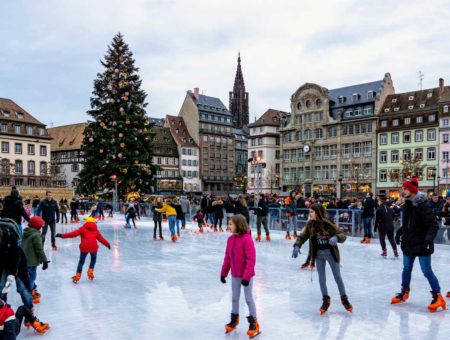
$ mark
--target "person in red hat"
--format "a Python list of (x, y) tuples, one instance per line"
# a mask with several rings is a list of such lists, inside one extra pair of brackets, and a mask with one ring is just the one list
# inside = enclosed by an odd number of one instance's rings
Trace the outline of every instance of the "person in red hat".
[(72, 277), (74, 283), (76, 283), (80, 280), (81, 276), (82, 268), (89, 252), (90, 256), (90, 263), (89, 268), (87, 273), (88, 279), (93, 280), (94, 278), (94, 268), (96, 263), (98, 248), (99, 248), (97, 240), (103, 244), (103, 245), (109, 249), (111, 249), (109, 242), (105, 239), (98, 229), (96, 223), (90, 221), (83, 224), (83, 226), (76, 230), (68, 233), (62, 234), (58, 233), (55, 237), (64, 238), (72, 238), (80, 236), (81, 237), (80, 250), (80, 256), (78, 264), (77, 271), (76, 275)]
[(434, 252), (434, 240), (438, 230), (437, 221), (426, 194), (419, 191), (419, 184), (417, 178), (407, 178), (402, 185), (402, 195), (405, 199), (405, 203), (403, 208), (402, 227), (397, 231), (396, 238), (397, 244), (401, 244), (401, 248), (403, 253), (403, 262), (402, 285), (401, 292), (391, 299), (391, 303), (395, 304), (406, 301), (409, 298), (411, 275), (415, 259), (418, 257), (420, 266), (432, 289), (432, 301), (428, 308), (429, 312), (435, 312), (439, 307), (446, 310), (446, 303), (441, 295), (441, 291), (438, 280), (432, 270), (431, 261), (431, 256)]
[(30, 220), (27, 228), (23, 231), (22, 247), (27, 260), (28, 269), (31, 291), (33, 298), (33, 303), (36, 304), (40, 302), (41, 294), (37, 292), (36, 280), (37, 274), (37, 267), (42, 264), (43, 265), (42, 270), (47, 270), (49, 261), (47, 259), (43, 247), (41, 234), (40, 232), (41, 228), (45, 225), (45, 221), (39, 216), (33, 216)]

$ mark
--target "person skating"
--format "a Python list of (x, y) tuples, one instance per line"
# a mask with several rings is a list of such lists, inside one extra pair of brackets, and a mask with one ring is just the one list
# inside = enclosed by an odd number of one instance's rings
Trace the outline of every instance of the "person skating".
[(268, 214), (269, 212), (268, 203), (263, 193), (260, 193), (260, 198), (258, 202), (257, 208), (253, 208), (253, 209), (256, 213), (257, 217), (256, 225), (257, 229), (257, 234), (256, 241), (261, 241), (261, 224), (262, 226), (263, 224), (266, 235), (266, 240), (270, 242), (270, 234), (268, 226)]
[(45, 245), (45, 239), (49, 226), (51, 233), (51, 242), (53, 250), (57, 250), (55, 235), (56, 235), (56, 223), (59, 223), (59, 213), (60, 213), (58, 205), (54, 199), (51, 191), (46, 191), (46, 198), (40, 204), (36, 215), (41, 215), (45, 222), (45, 224), (42, 230), (42, 241)]
[(61, 216), (60, 218), (61, 224), (68, 224), (67, 212), (68, 212), (69, 207), (67, 199), (64, 197), (60, 200), (59, 205), (59, 207)]
[(49, 261), (47, 259), (43, 247), (40, 231), (46, 222), (39, 216), (33, 216), (30, 220), (28, 227), (24, 231), (22, 245), (21, 245), (27, 260), (29, 280), (30, 282), (31, 293), (33, 297), (33, 304), (36, 304), (40, 302), (41, 294), (37, 290), (36, 282), (37, 272), (37, 267), (42, 264), (42, 270), (47, 270)]
[(182, 226), (182, 230), (186, 229), (186, 217), (189, 213), (190, 215), (190, 203), (186, 196), (181, 196), (180, 199), (180, 204), (182, 209), (183, 215), (183, 219), (181, 220)]
[(434, 240), (438, 230), (437, 221), (429, 202), (425, 193), (419, 191), (419, 184), (417, 178), (407, 178), (402, 185), (402, 194), (405, 200), (403, 208), (402, 227), (396, 232), (396, 240), (397, 244), (401, 244), (401, 248), (403, 253), (403, 266), (401, 292), (391, 299), (392, 304), (404, 302), (409, 298), (411, 277), (414, 261), (418, 256), (420, 266), (431, 287), (432, 301), (428, 307), (429, 312), (435, 312), (439, 308), (446, 309), (446, 303), (441, 294), (440, 286), (437, 278), (433, 272), (431, 264), (431, 256), (434, 252)]
[(159, 238), (160, 240), (164, 240), (163, 236), (162, 235), (162, 214), (159, 212), (155, 210), (161, 208), (162, 208), (162, 201), (161, 197), (155, 197), (152, 202), (152, 206), (151, 210), (153, 215), (154, 227), (153, 240), (156, 240), (156, 233), (159, 226)]
[(136, 218), (136, 209), (134, 205), (135, 204), (130, 204), (127, 209), (125, 213), (126, 223), (125, 228), (131, 228), (130, 220), (132, 221), (134, 229), (137, 229), (135, 220)]
[(371, 242), (372, 234), (372, 222), (374, 218), (375, 214), (376, 203), (374, 199), (373, 198), (373, 194), (371, 193), (367, 193), (366, 198), (363, 203), (363, 209), (362, 214), (361, 216), (363, 220), (364, 230), (364, 237), (361, 243), (368, 244)]
[(177, 197), (173, 198), (171, 203), (172, 207), (176, 210), (176, 223), (177, 237), (179, 238), (181, 237), (180, 228), (180, 223), (181, 225), (184, 217), (184, 216), (181, 205)]
[(104, 238), (100, 231), (99, 231), (95, 222), (87, 218), (87, 222), (84, 223), (82, 227), (74, 231), (62, 234), (58, 233), (55, 237), (64, 238), (72, 238), (80, 236), (81, 240), (79, 247), (80, 251), (80, 256), (78, 264), (77, 269), (76, 275), (72, 277), (73, 282), (76, 283), (80, 280), (83, 266), (85, 261), (88, 254), (90, 254), (90, 262), (87, 274), (88, 279), (92, 280), (95, 278), (94, 273), (94, 268), (96, 263), (97, 257), (98, 247), (99, 249), (98, 242), (99, 242), (109, 249), (111, 249), (109, 242)]
[(394, 253), (394, 257), (398, 257), (397, 245), (396, 245), (394, 237), (394, 211), (390, 206), (390, 202), (383, 196), (380, 200), (380, 204), (376, 211), (375, 218), (375, 222), (374, 231), (379, 233), (379, 237), (380, 243), (382, 250), (381, 256), (386, 257), (387, 253), (385, 238), (387, 237), (390, 243)]
[(289, 196), (285, 199), (284, 204), (287, 219), (286, 234), (285, 239), (287, 240), (291, 240), (291, 238), (290, 233), (292, 227), (293, 230), (293, 239), (297, 238), (297, 228), (295, 214), (296, 216), (296, 204), (295, 197), (296, 193), (295, 191), (291, 191)]
[(75, 223), (79, 222), (78, 214), (78, 210), (80, 205), (78, 200), (76, 198), (72, 198), (71, 202), (70, 203), (70, 209), (71, 219), (71, 223)]
[(237, 201), (236, 201), (234, 213), (235, 215), (239, 214), (243, 215), (246, 219), (248, 225), (250, 225), (250, 216), (247, 202), (244, 194), (239, 194)]
[(199, 208), (196, 213), (193, 219), (193, 221), (197, 221), (198, 226), (199, 228), (199, 232), (202, 233), (203, 233), (204, 216), (201, 210)]
[(176, 242), (177, 241), (177, 237), (175, 234), (175, 228), (176, 218), (177, 214), (175, 208), (169, 204), (171, 201), (170, 199), (166, 199), (164, 203), (163, 204), (162, 208), (156, 208), (155, 211), (165, 214), (168, 221), (172, 242)]
[(256, 314), (256, 306), (253, 298), (253, 294), (252, 290), (254, 281), (256, 257), (255, 247), (251, 236), (246, 218), (242, 215), (234, 215), (230, 221), (230, 227), (232, 234), (228, 239), (220, 279), (225, 285), (227, 276), (231, 268), (232, 299), (231, 321), (225, 326), (226, 334), (237, 328), (239, 322), (239, 303), (241, 288), (242, 284), (244, 287), (245, 298), (250, 314), (247, 318), (249, 323), (249, 329), (247, 333), (251, 339), (260, 333), (260, 328)]
[(219, 231), (222, 232), (224, 231), (222, 227), (223, 219), (224, 215), (223, 211), (224, 207), (224, 204), (221, 198), (222, 197), (216, 196), (212, 204), (212, 210), (214, 217), (214, 230), (215, 232)]
[(297, 258), (301, 247), (305, 242), (309, 240), (309, 254), (313, 263), (315, 260), (319, 279), (320, 287), (323, 298), (323, 303), (320, 309), (322, 314), (327, 311), (331, 303), (331, 299), (328, 293), (326, 282), (326, 261), (330, 265), (333, 275), (338, 287), (341, 297), (341, 301), (344, 307), (347, 311), (352, 312), (353, 308), (348, 299), (340, 271), (340, 256), (337, 244), (345, 242), (346, 237), (335, 224), (328, 219), (325, 208), (320, 204), (313, 204), (310, 208), (309, 219), (303, 231), (299, 236), (296, 241), (293, 249), (292, 258)]
[(1, 212), (1, 218), (10, 218), (14, 220), (18, 226), (19, 230), (20, 237), (22, 237), (23, 232), (22, 225), (22, 218), (29, 222), (30, 219), (23, 205), (23, 203), (20, 197), (18, 189), (12, 188), (10, 195), (5, 197), (4, 202), (3, 209)]
[(40, 202), (39, 196), (35, 195), (32, 201), (32, 203), (33, 215), (36, 216), (37, 214), (38, 209)]

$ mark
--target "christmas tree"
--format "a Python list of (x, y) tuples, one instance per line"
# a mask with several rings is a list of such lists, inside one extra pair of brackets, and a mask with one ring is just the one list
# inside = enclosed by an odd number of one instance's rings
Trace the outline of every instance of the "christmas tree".
[(94, 82), (93, 96), (91, 100), (91, 110), (87, 112), (94, 120), (89, 122), (84, 132), (84, 139), (82, 145), (82, 151), (84, 155), (84, 166), (79, 175), (80, 183), (78, 189), (80, 193), (90, 194), (113, 186), (113, 182), (117, 181), (119, 194), (123, 194), (133, 191), (149, 191), (152, 184), (154, 169), (152, 162), (152, 139), (151, 125), (145, 111), (147, 94), (141, 88), (141, 81), (134, 63), (133, 55), (120, 33), (114, 37), (105, 57), (101, 63), (105, 69), (102, 73), (97, 74), (97, 78)]

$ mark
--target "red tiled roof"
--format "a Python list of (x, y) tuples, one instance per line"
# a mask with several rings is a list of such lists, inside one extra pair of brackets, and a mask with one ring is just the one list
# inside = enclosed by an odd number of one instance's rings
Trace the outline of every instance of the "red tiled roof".
[(273, 109), (268, 109), (257, 121), (253, 123), (248, 126), (250, 128), (254, 127), (269, 126), (273, 126), (280, 127), (281, 125), (281, 118), (289, 113)]
[(84, 136), (84, 130), (88, 123), (77, 123), (79, 124), (74, 124), (56, 127), (47, 129), (49, 135), (53, 138), (51, 142), (51, 151), (53, 152), (75, 150), (80, 150), (81, 146)]
[(197, 145), (189, 133), (185, 123), (183, 117), (176, 116), (166, 115), (166, 125), (170, 130), (173, 137), (176, 141), (178, 145), (186, 147), (197, 147)]

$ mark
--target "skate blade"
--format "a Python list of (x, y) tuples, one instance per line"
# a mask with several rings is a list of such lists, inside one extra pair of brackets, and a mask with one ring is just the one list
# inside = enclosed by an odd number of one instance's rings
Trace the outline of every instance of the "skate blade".
[(249, 336), (249, 340), (250, 339), (254, 338), (262, 333), (263, 332), (259, 332), (253, 335), (254, 336)]

